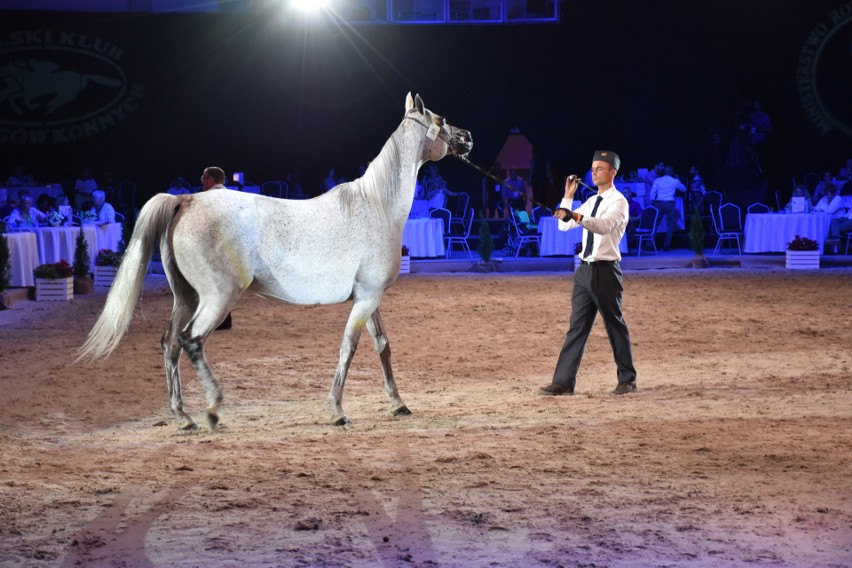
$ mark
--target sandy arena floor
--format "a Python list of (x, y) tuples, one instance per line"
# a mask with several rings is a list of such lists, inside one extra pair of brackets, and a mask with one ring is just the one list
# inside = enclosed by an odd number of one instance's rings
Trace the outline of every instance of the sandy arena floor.
[(172, 300), (162, 278), (150, 277), (132, 328), (113, 357), (93, 365), (67, 366), (103, 306), (102, 291), (62, 304), (22, 302), (0, 316), (0, 566), (54, 567), (275, 566), (439, 567), (508, 566), (850, 566), (852, 559), (852, 270), (834, 269), (797, 273), (780, 270), (713, 269), (627, 272), (624, 311), (632, 336), (641, 392), (620, 398), (609, 394), (616, 382), (611, 352), (600, 319), (592, 333), (574, 397), (542, 397), (535, 391), (549, 382), (569, 315), (571, 274), (403, 276), (387, 293), (382, 306), (400, 392), (414, 415), (397, 419), (389, 415), (378, 358), (365, 331), (349, 375), (344, 402), (351, 426), (331, 427), (327, 398), (348, 306), (293, 307), (247, 295), (234, 311), (235, 327), (210, 339), (207, 353), (225, 389), (226, 403), (220, 430), (210, 433), (203, 420), (203, 393), (194, 372), (184, 360), (184, 392), (189, 409), (204, 428), (181, 433), (169, 414), (159, 341)]

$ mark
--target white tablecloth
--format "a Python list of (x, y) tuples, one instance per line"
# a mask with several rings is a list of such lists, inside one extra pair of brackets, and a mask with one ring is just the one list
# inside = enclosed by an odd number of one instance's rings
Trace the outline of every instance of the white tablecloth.
[[(56, 263), (63, 259), (73, 265), (76, 244), (76, 238), (81, 227), (39, 227), (36, 231), (40, 263)], [(98, 239), (97, 230), (94, 225), (83, 225), (84, 237), (87, 243), (90, 257), (90, 270), (94, 271), (94, 263), (98, 250)]]
[[(582, 228), (578, 227), (565, 231), (558, 230), (558, 220), (554, 217), (543, 217), (539, 220), (538, 229), (541, 234), (541, 256), (574, 255), (574, 250), (575, 244), (580, 242), (582, 238)], [(625, 236), (619, 244), (620, 253), (624, 254), (628, 252), (627, 240)]]
[(821, 249), (828, 235), (831, 218), (830, 214), (818, 213), (784, 214), (772, 213), (768, 214), (747, 214), (744, 233), (745, 239), (744, 252), (748, 253), (771, 252), (784, 252), (788, 243), (797, 235), (815, 240), (819, 243)]
[(35, 286), (33, 271), (39, 263), (37, 238), (35, 233), (27, 232), (3, 233), (9, 244), (11, 268), (9, 286), (22, 287)]
[(93, 251), (90, 248), (89, 252), (93, 257), (97, 255), (98, 251), (105, 249), (115, 251), (119, 251), (119, 244), (122, 238), (122, 223), (110, 223), (95, 227), (97, 232), (97, 249)]
[(443, 238), (443, 221), (439, 219), (424, 218), (426, 219), (409, 219), (406, 223), (403, 229), (402, 244), (408, 247), (410, 256), (413, 257), (439, 257), (445, 255), (445, 248)]
[(428, 200), (424, 199), (414, 199), (411, 210), (409, 214), (409, 219), (428, 218), (430, 215), (429, 204)]

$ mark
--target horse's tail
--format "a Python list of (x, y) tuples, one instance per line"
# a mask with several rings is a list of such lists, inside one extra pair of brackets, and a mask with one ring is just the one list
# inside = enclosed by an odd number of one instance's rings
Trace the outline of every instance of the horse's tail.
[(108, 296), (103, 310), (84, 344), (78, 349), (75, 363), (84, 359), (91, 360), (108, 356), (116, 348), (131, 322), (135, 305), (140, 295), (149, 263), (157, 240), (164, 232), (171, 222), (179, 208), (181, 197), (167, 194), (158, 194), (146, 203), (139, 215), (131, 238)]

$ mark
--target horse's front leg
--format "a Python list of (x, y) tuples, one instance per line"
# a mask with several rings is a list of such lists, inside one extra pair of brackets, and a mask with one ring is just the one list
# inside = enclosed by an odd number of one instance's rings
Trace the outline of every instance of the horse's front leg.
[(399, 395), (393, 375), (391, 363), (391, 349), (385, 333), (379, 307), (373, 313), (370, 319), (366, 324), (373, 341), (374, 347), (380, 358), (383, 370), (385, 390), (391, 401), (391, 406), (390, 411), (394, 416), (405, 415), (411, 415), (410, 411)]
[(378, 305), (378, 301), (374, 302), (360, 301), (356, 300), (353, 304), (344, 332), (339, 354), (339, 360), (329, 396), (333, 414), (331, 420), (331, 424), (337, 426), (345, 425), (350, 422), (345, 416), (342, 406), (343, 393), (346, 377), (357, 347), (363, 327), (370, 319), (371, 315)]

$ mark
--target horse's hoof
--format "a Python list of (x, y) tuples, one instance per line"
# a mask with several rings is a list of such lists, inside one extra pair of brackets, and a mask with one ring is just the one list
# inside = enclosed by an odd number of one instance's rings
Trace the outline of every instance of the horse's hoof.
[(220, 418), (218, 414), (207, 412), (206, 417), (211, 431), (217, 428)]
[(179, 425), (179, 429), (183, 431), (193, 431), (198, 429), (197, 424), (191, 420), (187, 420)]
[(344, 426), (352, 423), (351, 422), (350, 420), (344, 416), (339, 416), (337, 417), (332, 417), (331, 424), (334, 426)]
[(393, 416), (407, 416), (412, 414), (410, 410), (407, 408), (408, 407), (404, 405), (402, 406), (391, 410)]

